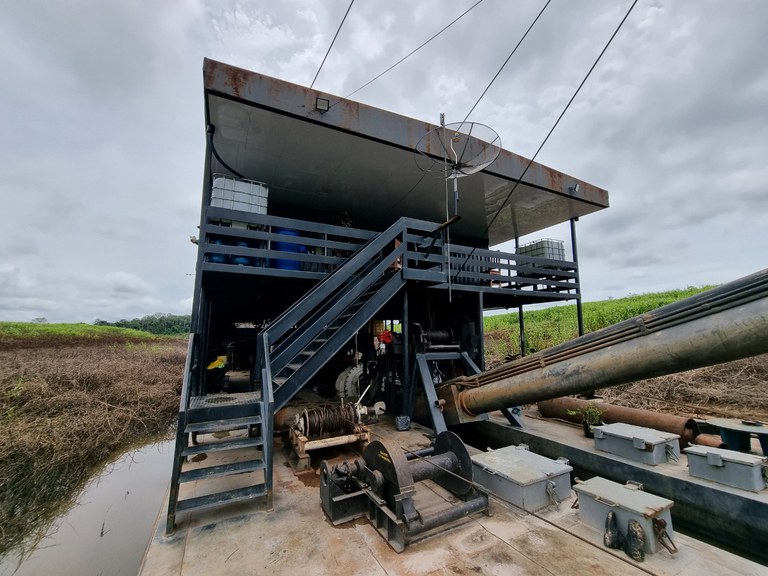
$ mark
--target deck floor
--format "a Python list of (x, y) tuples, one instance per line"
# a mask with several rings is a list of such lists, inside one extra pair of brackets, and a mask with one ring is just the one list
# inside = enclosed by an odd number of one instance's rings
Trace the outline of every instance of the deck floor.
[[(667, 576), (688, 575), (768, 575), (767, 568), (676, 533), (679, 553), (673, 556), (665, 551), (649, 556), (639, 565), (622, 552), (605, 549), (601, 533), (581, 524), (570, 501), (533, 516), (491, 497), (491, 516), (479, 513), (421, 536), (398, 555), (365, 518), (334, 527), (326, 518), (320, 506), (318, 465), (321, 459), (337, 462), (358, 456), (360, 445), (328, 449), (312, 456), (314, 471), (294, 476), (289, 453), (278, 440), (275, 446), (274, 510), (267, 513), (261, 500), (180, 517), (176, 533), (165, 537), (165, 507), (161, 511), (140, 571), (140, 576), (217, 576), (250, 574), (291, 575), (306, 573), (314, 575), (398, 575), (421, 576), (454, 575), (532, 575), (588, 574), (596, 576), (655, 574)], [(385, 420), (371, 427), (373, 438), (395, 438), (399, 445), (410, 450), (428, 446), (433, 433), (415, 424), (409, 432), (395, 432), (390, 420)], [(452, 496), (430, 481), (417, 483), (416, 506), (425, 511), (452, 500)]]

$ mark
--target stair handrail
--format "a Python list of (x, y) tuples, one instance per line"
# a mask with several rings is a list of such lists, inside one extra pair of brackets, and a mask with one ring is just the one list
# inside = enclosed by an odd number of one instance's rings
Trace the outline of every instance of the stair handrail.
[(386, 230), (375, 236), (366, 243), (340, 266), (314, 287), (309, 292), (290, 307), (261, 332), (269, 332), (271, 342), (276, 342), (294, 326), (315, 309), (319, 302), (328, 298), (329, 292), (334, 292), (344, 284), (369, 261), (379, 251), (385, 248), (406, 230), (409, 222), (417, 222), (406, 217), (401, 217)]
[(190, 396), (191, 380), (193, 376), (194, 369), (193, 364), (196, 353), (196, 342), (198, 334), (193, 332), (189, 332), (187, 350), (183, 375), (179, 409), (179, 414), (185, 414), (189, 408), (190, 400)]
[(263, 444), (263, 452), (265, 463), (264, 481), (266, 492), (266, 505), (267, 511), (272, 511), (273, 473), (272, 444), (274, 432), (274, 397), (270, 367), (268, 360), (269, 350), (267, 335), (259, 334), (257, 339), (259, 364), (261, 384), (261, 408)]
[(405, 244), (401, 244), (383, 257), (369, 263), (357, 272), (357, 280), (349, 282), (330, 295), (309, 314), (303, 319), (299, 329), (292, 333), (272, 347), (270, 354), (270, 363), (273, 374), (277, 375), (299, 352), (301, 348), (308, 344), (328, 327), (338, 315), (334, 313), (335, 304), (342, 298), (347, 298), (350, 305), (375, 285), (378, 280), (386, 279), (386, 272), (393, 262), (401, 258), (405, 252)]

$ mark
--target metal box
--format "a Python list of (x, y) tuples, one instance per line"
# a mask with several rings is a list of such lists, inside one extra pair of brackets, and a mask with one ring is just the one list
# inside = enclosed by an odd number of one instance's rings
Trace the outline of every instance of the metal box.
[(621, 423), (616, 423), (594, 427), (595, 447), (600, 450), (621, 456), (629, 459), (647, 464), (654, 465), (670, 461), (679, 462), (680, 456), (679, 435), (648, 428)]
[(222, 175), (215, 175), (211, 196), (211, 206), (252, 213), (267, 214), (268, 186), (263, 183), (250, 180), (238, 179)]
[(471, 456), (473, 463), (474, 479), (490, 491), (516, 506), (531, 513), (568, 498), (570, 494), (570, 474), (572, 467), (564, 460), (555, 461), (531, 452), (522, 445), (502, 448)]
[(730, 486), (755, 492), (759, 492), (765, 488), (768, 475), (768, 458), (736, 451), (705, 446), (691, 446), (683, 450), (688, 456), (689, 472), (691, 476), (702, 478)]
[(606, 520), (609, 510), (615, 513), (619, 529), (624, 537), (627, 533), (627, 524), (631, 518), (640, 523), (645, 533), (645, 552), (652, 554), (658, 551), (661, 545), (655, 536), (653, 525), (653, 519), (663, 519), (666, 523), (666, 532), (671, 540), (675, 541), (670, 510), (675, 502), (643, 491), (635, 485), (624, 485), (599, 477), (594, 477), (589, 480), (572, 486), (579, 498), (579, 514), (583, 523), (599, 531), (604, 533)]

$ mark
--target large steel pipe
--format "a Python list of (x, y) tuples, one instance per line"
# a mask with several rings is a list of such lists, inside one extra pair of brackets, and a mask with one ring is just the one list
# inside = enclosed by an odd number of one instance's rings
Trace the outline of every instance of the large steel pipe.
[[(504, 408), (588, 391), (729, 361), (768, 352), (768, 298), (766, 292), (768, 269), (747, 278), (661, 309), (520, 360), (474, 377), (457, 379), (449, 383), (478, 387), (461, 390), (456, 402), (466, 414), (474, 415)], [(635, 334), (624, 334), (634, 324), (637, 329)], [(525, 363), (524, 372), (519, 365)]]
[[(601, 418), (604, 423), (609, 424), (618, 422), (651, 428), (679, 435), (682, 441), (683, 447), (693, 443), (698, 431), (695, 421), (690, 418), (640, 409), (618, 406), (605, 402), (600, 402), (595, 404), (601, 412)], [(539, 412), (545, 417), (562, 419), (580, 423), (584, 409), (595, 402), (569, 397), (540, 401), (538, 405)]]

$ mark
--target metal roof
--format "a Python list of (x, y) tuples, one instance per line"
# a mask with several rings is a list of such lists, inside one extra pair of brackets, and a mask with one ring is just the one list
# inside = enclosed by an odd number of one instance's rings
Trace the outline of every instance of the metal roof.
[[(355, 227), (382, 230), (402, 215), (437, 222), (445, 221), (446, 188), (443, 179), (425, 175), (416, 163), (416, 145), (435, 125), (253, 72), (205, 59), (204, 70), (206, 121), (215, 127), (214, 145), (221, 159), (245, 177), (269, 184), (269, 201), (306, 210), (321, 209), (329, 213), (348, 213)], [(535, 162), (491, 228), (486, 231), (489, 222), (528, 164), (528, 159), (503, 149), (496, 161), (480, 173), (459, 180), (461, 221), (452, 228), (458, 235), (485, 240), (492, 246), (608, 207), (607, 191)], [(330, 110), (317, 110), (317, 98), (328, 100)]]

